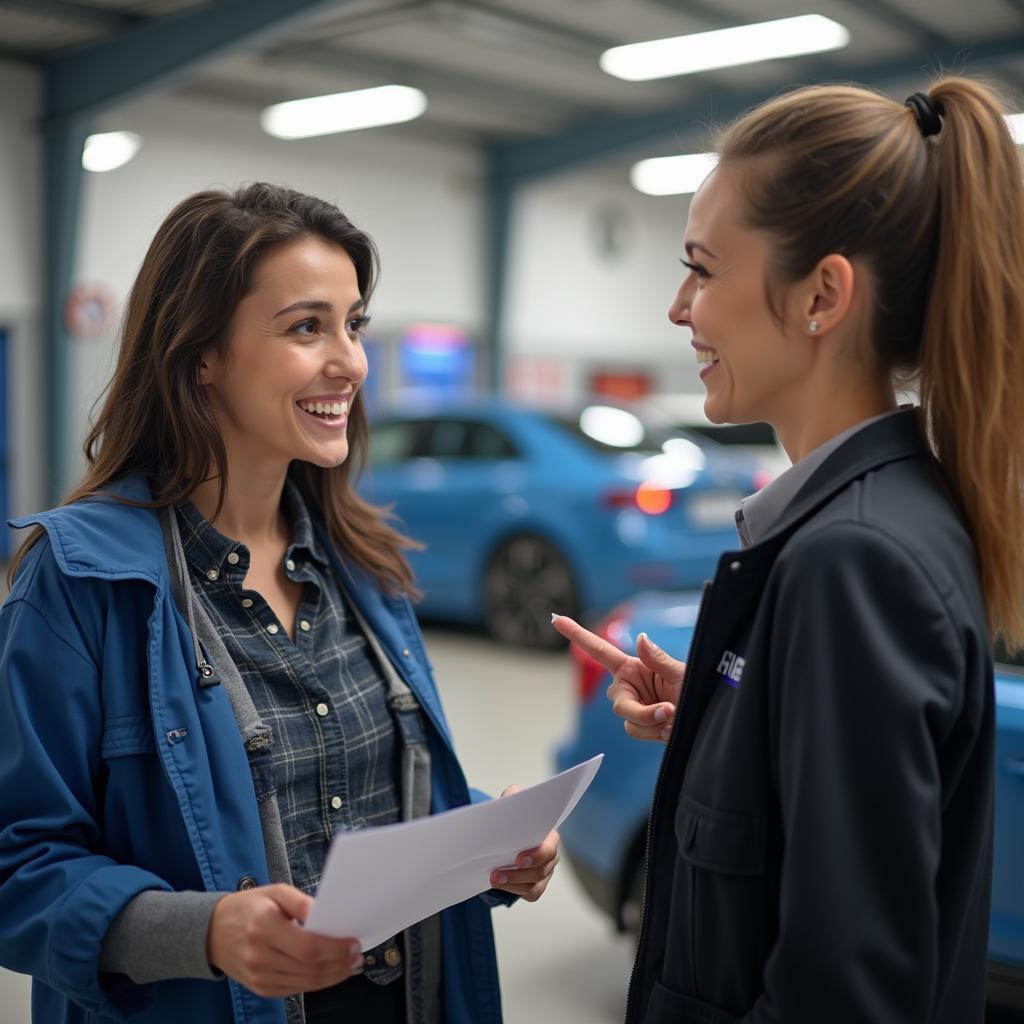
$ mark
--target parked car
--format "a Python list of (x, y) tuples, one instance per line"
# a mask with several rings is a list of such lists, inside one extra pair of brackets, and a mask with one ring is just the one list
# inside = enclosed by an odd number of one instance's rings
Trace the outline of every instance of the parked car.
[(705, 395), (684, 393), (658, 393), (645, 397), (638, 405), (639, 412), (646, 418), (705, 437), (729, 448), (731, 452), (754, 462), (760, 472), (767, 474), (769, 482), (791, 466), (791, 462), (771, 426), (762, 422), (743, 424), (715, 424), (708, 420), (704, 412)]
[[(603, 696), (611, 680), (604, 669), (573, 645), (569, 651), (576, 664), (579, 703), (574, 733), (557, 749), (555, 760), (559, 771), (601, 752), (605, 757), (602, 768), (573, 813), (561, 826), (562, 848), (589, 897), (608, 915), (619, 931), (639, 931), (647, 818), (664, 747), (660, 744), (632, 740)], [(1024, 1011), (1024, 656), (999, 652), (996, 674), (997, 728), (996, 824), (989, 948), (989, 999)], [(654, 642), (682, 660), (687, 654), (696, 619), (701, 594), (645, 593), (615, 609), (597, 628), (598, 633), (621, 649), (633, 652), (638, 633), (646, 631)]]
[(652, 587), (674, 589), (694, 587), (712, 570), (719, 554), (735, 541), (734, 513), (742, 497), (757, 489), (756, 470), (707, 440), (699, 441), (679, 430), (652, 428), (627, 409), (606, 404), (588, 404), (572, 410), (539, 410), (497, 399), (461, 402), (436, 408), (406, 403), (402, 410), (373, 416), (370, 439), (370, 463), (359, 490), (375, 504), (392, 505), (403, 529), (426, 547), (409, 555), (423, 597), (420, 609), (423, 616), (482, 624), (500, 641), (532, 646), (555, 646), (561, 641), (549, 625), (552, 610), (587, 618), (604, 612), (633, 593)]

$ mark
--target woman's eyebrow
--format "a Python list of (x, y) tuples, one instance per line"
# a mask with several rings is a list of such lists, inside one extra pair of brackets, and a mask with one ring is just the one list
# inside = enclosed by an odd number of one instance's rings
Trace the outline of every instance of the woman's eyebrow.
[(324, 300), (301, 299), (285, 307), (275, 314), (273, 318), (275, 319), (287, 313), (294, 312), (298, 310), (312, 310), (329, 313), (333, 311), (333, 304)]
[[(325, 300), (301, 299), (285, 307), (272, 317), (275, 319), (287, 313), (291, 313), (300, 310), (312, 310), (320, 312), (331, 313), (334, 309), (333, 305)], [(364, 298), (358, 298), (349, 308), (348, 312), (350, 313), (366, 305)]]
[(713, 259), (717, 258), (715, 254), (700, 242), (693, 241), (689, 241), (684, 244), (684, 248), (688, 256), (692, 258), (695, 250), (699, 250)]

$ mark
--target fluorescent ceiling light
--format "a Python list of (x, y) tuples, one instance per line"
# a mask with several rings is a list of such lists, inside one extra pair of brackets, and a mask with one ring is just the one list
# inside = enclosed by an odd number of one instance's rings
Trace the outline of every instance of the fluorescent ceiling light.
[(1024, 145), (1024, 112), (1011, 115), (1006, 115), (1005, 120), (1009, 129), (1014, 142), (1018, 145)]
[(630, 179), (634, 189), (649, 195), (663, 195), (686, 194), (695, 192), (717, 163), (717, 153), (699, 153), (667, 157), (646, 159), (638, 162), (631, 168)]
[(141, 147), (142, 139), (139, 135), (126, 131), (109, 132), (94, 134), (87, 137), (83, 148), (82, 165), (84, 169), (94, 172), (105, 172), (121, 167), (132, 159)]
[(608, 74), (630, 81), (642, 81), (837, 49), (849, 44), (850, 34), (844, 26), (821, 15), (811, 14), (749, 25), (615, 47), (602, 54), (599, 65)]
[(412, 120), (420, 116), (428, 106), (425, 94), (417, 89), (399, 85), (387, 85), (372, 88), (284, 102), (267, 107), (260, 114), (260, 124), (265, 132), (280, 139), (295, 139), (362, 129)]

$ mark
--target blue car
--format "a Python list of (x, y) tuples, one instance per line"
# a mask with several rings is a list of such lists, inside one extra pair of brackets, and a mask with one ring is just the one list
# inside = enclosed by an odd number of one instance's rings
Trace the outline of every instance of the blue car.
[[(638, 931), (647, 818), (664, 747), (660, 744), (636, 741), (627, 736), (603, 695), (611, 680), (605, 670), (574, 645), (569, 652), (576, 663), (579, 704), (575, 732), (556, 751), (557, 768), (563, 770), (602, 751), (606, 755), (602, 768), (573, 813), (561, 826), (562, 847), (588, 895), (612, 920), (620, 931)], [(989, 1000), (1024, 1010), (1024, 657), (1000, 653), (996, 671), (997, 725), (996, 827), (989, 947)], [(634, 652), (637, 634), (646, 631), (654, 642), (677, 657), (686, 658), (695, 624), (701, 594), (679, 595), (647, 593), (614, 610), (596, 631), (624, 651)]]
[(761, 471), (713, 442), (647, 423), (626, 407), (594, 403), (566, 412), (544, 411), (494, 399), (449, 403), (436, 408), (406, 403), (401, 411), (373, 415), (370, 436), (370, 463), (360, 485), (361, 495), (377, 505), (392, 505), (403, 529), (426, 547), (409, 555), (423, 598), (419, 611), (426, 617), (482, 624), (500, 641), (537, 648), (561, 643), (549, 624), (552, 610), (589, 619), (644, 588), (683, 589), (695, 586), (711, 572), (720, 553), (734, 542), (734, 511), (740, 499), (767, 481)]

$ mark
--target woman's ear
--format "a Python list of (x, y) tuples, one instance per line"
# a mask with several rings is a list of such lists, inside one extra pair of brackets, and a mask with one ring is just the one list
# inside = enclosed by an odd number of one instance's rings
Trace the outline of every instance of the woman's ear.
[(201, 386), (207, 386), (211, 381), (210, 358), (205, 354), (200, 360), (198, 368), (198, 379)]
[(857, 273), (854, 266), (848, 258), (839, 254), (829, 254), (821, 259), (809, 276), (803, 290), (803, 305), (802, 316), (804, 329), (813, 334), (821, 335), (838, 326), (847, 316), (853, 304), (855, 288), (857, 284)]

